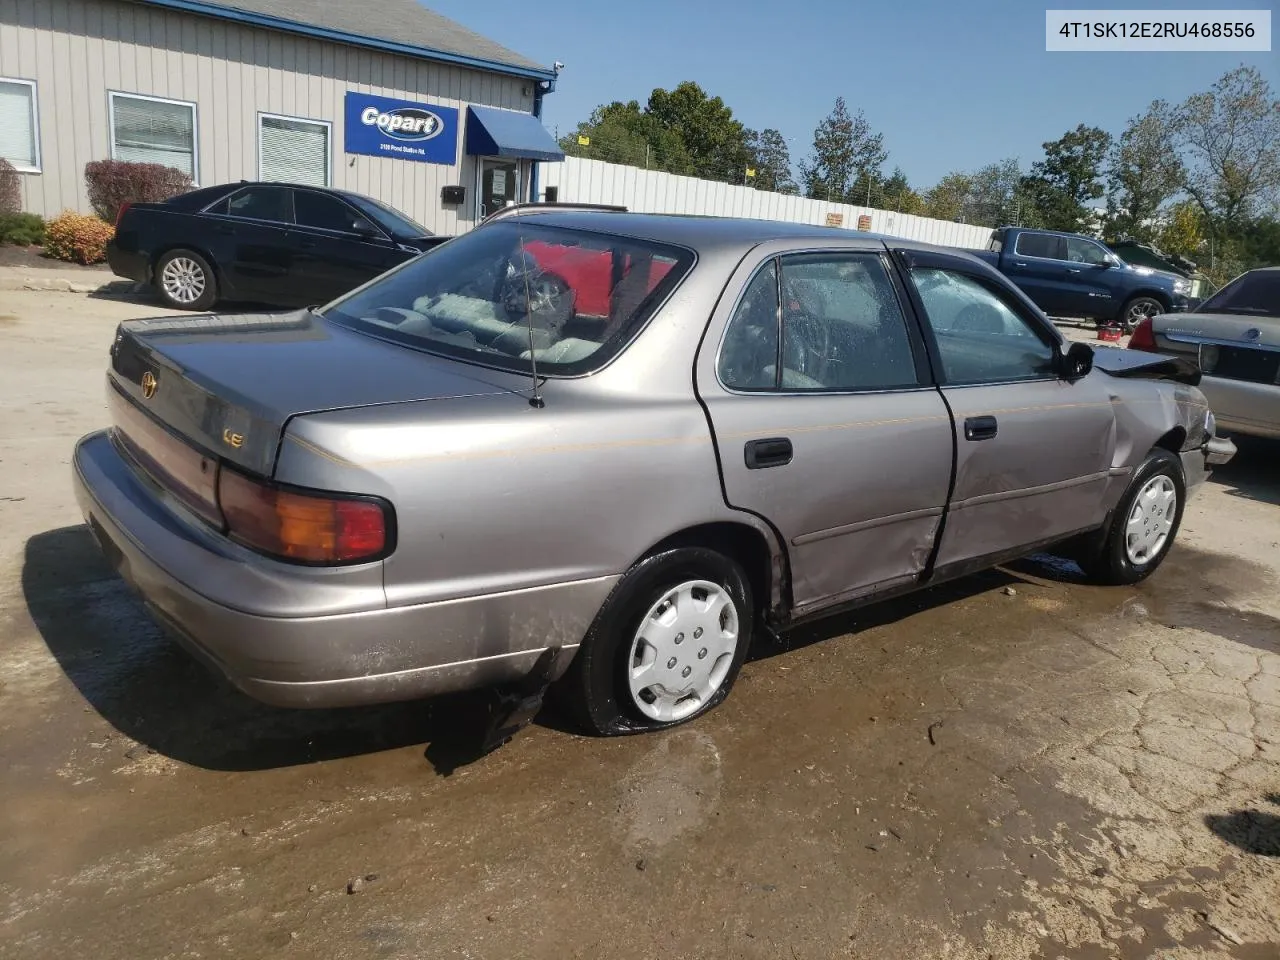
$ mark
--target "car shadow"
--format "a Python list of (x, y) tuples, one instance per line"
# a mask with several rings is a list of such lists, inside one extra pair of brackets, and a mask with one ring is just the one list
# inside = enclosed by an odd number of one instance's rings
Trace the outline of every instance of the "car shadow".
[[(1254, 809), (1233, 811), (1228, 814), (1213, 814), (1205, 816), (1204, 820), (1207, 827), (1221, 839), (1250, 854), (1271, 857), (1280, 857), (1280, 815)], [(1269, 804), (1280, 807), (1280, 794), (1270, 793), (1262, 798)]]
[(40, 533), (27, 541), (22, 572), (22, 587), (29, 614), (60, 667), (89, 705), (118, 731), (143, 746), (180, 762), (211, 770), (246, 771), (292, 766), (426, 744), (426, 760), (443, 776), (483, 755), (481, 743), (489, 721), (491, 697), (481, 692), (379, 706), (316, 710), (277, 709), (246, 696), (199, 663), (158, 627), (141, 602), (108, 565), (86, 525)]
[[(761, 631), (756, 634), (749, 657), (750, 662), (763, 661), (839, 637), (893, 624), (927, 610), (947, 606), (994, 590), (1029, 582), (1018, 574), (1016, 564), (993, 568), (889, 600), (874, 601), (846, 612), (827, 615), (776, 634)], [(1038, 577), (1046, 574), (1037, 565), (1033, 571)]]
[[(177, 310), (166, 304), (149, 284), (120, 279), (104, 283), (85, 295), (92, 300), (102, 300), (121, 301), (155, 308), (158, 316), (199, 316), (194, 312)], [(234, 301), (218, 301), (212, 312), (216, 314), (248, 314), (281, 312), (289, 308), (256, 302)]]
[(1280, 460), (1280, 441), (1254, 437), (1236, 437), (1237, 454), (1226, 464), (1215, 467), (1209, 481), (1225, 488), (1227, 495), (1280, 506), (1280, 470), (1275, 469)]

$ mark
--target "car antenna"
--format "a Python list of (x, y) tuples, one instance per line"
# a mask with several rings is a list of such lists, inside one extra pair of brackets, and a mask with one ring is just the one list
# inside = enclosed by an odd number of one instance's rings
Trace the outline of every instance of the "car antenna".
[[(540, 390), (534, 341), (534, 333), (531, 315), (531, 294), (527, 256), (525, 249), (522, 225), (517, 223), (521, 268), (525, 289), (525, 299), (524, 303), (526, 324), (528, 335), (531, 366), (533, 394), (529, 401), (530, 406), (540, 409), (545, 406)], [(516, 204), (513, 216), (519, 221), (521, 214), (520, 204)]]

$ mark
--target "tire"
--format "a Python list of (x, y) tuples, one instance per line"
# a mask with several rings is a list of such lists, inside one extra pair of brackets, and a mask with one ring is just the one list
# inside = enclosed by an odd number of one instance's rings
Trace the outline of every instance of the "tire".
[(1134, 584), (1147, 578), (1160, 566), (1176, 538), (1184, 510), (1186, 491), (1181, 462), (1174, 453), (1158, 448), (1152, 450), (1138, 469), (1101, 535), (1077, 560), (1089, 579), (1097, 583), (1112, 585)]
[(1166, 309), (1163, 303), (1153, 297), (1140, 295), (1132, 298), (1123, 305), (1120, 315), (1120, 323), (1125, 333), (1131, 333), (1141, 320), (1163, 313)]
[[(560, 685), (561, 700), (586, 732), (607, 737), (665, 729), (686, 723), (714, 709), (726, 698), (746, 658), (755, 624), (751, 587), (740, 564), (717, 552), (699, 547), (678, 547), (645, 558), (624, 575), (604, 603)], [(703, 605), (720, 597), (727, 601), (720, 624), (736, 634), (731, 644), (722, 637), (720, 653), (702, 638), (711, 635), (707, 620), (713, 613)], [(675, 621), (663, 627), (654, 618), (672, 594), (677, 594)], [(652, 622), (656, 633), (642, 639), (642, 625)], [(632, 670), (645, 669), (639, 680), (631, 681)], [(696, 686), (701, 694), (678, 699)], [(680, 611), (681, 602), (693, 605)]]
[(170, 307), (183, 310), (206, 311), (217, 301), (217, 287), (215, 274), (209, 264), (199, 253), (186, 249), (175, 249), (164, 253), (156, 264), (154, 285), (159, 296)]

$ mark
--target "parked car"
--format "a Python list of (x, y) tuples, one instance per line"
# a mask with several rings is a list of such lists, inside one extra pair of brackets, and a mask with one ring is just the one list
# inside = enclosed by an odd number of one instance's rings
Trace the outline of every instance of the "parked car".
[(1280, 266), (1253, 270), (1237, 277), (1192, 312), (1174, 316), (1160, 316), (1143, 321), (1133, 333), (1127, 346), (1133, 350), (1193, 358), (1204, 372), (1200, 387), (1210, 403), (1220, 426), (1230, 433), (1280, 439)]
[[(776, 222), (595, 212), (527, 212), (488, 223), (320, 308), (279, 315), (164, 318), (121, 323), (108, 368), (112, 426), (77, 443), (73, 470), (79, 504), (108, 557), (176, 636), (252, 696), (280, 705), (319, 707), (398, 700), (529, 680), (555, 681), (587, 730), (606, 735), (663, 728), (705, 713), (726, 698), (755, 635), (953, 578), (1052, 545), (1063, 545), (1099, 583), (1134, 583), (1156, 571), (1176, 537), (1187, 495), (1235, 448), (1215, 435), (1194, 362), (1120, 351), (1067, 343), (1040, 310), (987, 263), (959, 251), (850, 231)], [(607, 313), (564, 315), (538, 299), (534, 244), (547, 264), (562, 256), (611, 264)]]
[(1161, 313), (1187, 310), (1192, 284), (1189, 279), (1143, 267), (1128, 264), (1096, 240), (1086, 236), (1004, 226), (994, 231), (987, 251), (971, 251), (1013, 281), (1038, 307), (1051, 317), (1084, 319), (1118, 324), (1127, 332), (1143, 319)]
[(108, 263), (116, 275), (151, 285), (169, 307), (205, 311), (221, 300), (250, 301), (289, 307), (323, 303), (362, 284), (386, 270), (446, 241), (384, 203), (352, 192), (279, 183), (240, 182), (194, 190), (163, 202), (128, 204), (118, 213), (115, 234), (107, 248)]

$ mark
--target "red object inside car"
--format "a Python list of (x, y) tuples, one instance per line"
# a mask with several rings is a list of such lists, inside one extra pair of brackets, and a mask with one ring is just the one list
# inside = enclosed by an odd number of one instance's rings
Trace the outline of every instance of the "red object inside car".
[[(527, 243), (524, 248), (537, 262), (540, 268), (561, 278), (574, 295), (575, 313), (581, 316), (609, 317), (610, 303), (615, 287), (613, 278), (614, 260), (612, 251), (586, 248), (535, 240)], [(672, 267), (673, 263), (657, 259), (650, 261), (645, 293), (651, 292)], [(622, 277), (626, 277), (631, 269), (644, 269), (644, 262), (625, 255), (621, 262)]]

